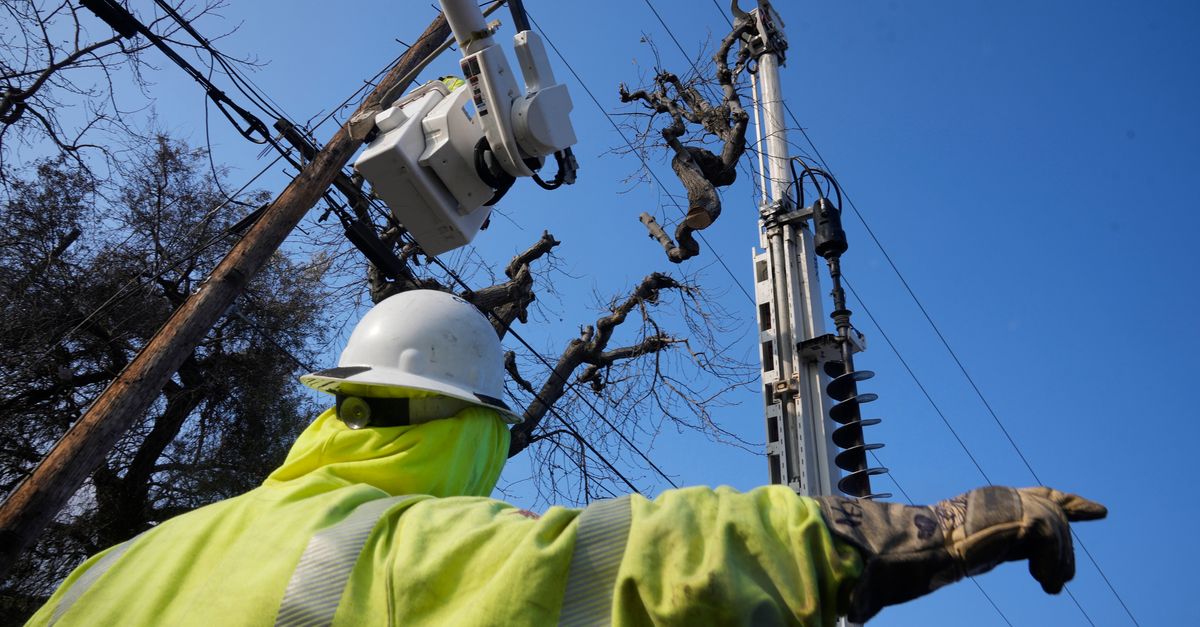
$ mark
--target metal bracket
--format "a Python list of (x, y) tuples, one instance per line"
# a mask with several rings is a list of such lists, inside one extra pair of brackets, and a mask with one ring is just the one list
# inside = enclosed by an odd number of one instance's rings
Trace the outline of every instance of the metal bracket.
[(772, 393), (775, 398), (789, 398), (798, 394), (799, 388), (799, 374), (793, 373), (789, 379), (779, 379), (772, 382)]
[(775, 53), (780, 66), (785, 65), (785, 53), (788, 47), (787, 39), (783, 36), (780, 26), (783, 26), (783, 21), (767, 0), (759, 0), (759, 8), (752, 12), (758, 17), (759, 31), (759, 38), (763, 46), (763, 52)]
[(789, 199), (785, 198), (761, 205), (759, 209), (763, 227), (769, 232), (788, 225), (802, 225), (813, 217), (813, 207), (806, 207), (796, 210), (792, 210), (793, 203)]
[(841, 359), (841, 344), (837, 336), (833, 334), (826, 334), (799, 342), (796, 347), (800, 356), (804, 361), (821, 363)]
[[(802, 360), (821, 363), (832, 361), (838, 361), (842, 360), (841, 347), (841, 342), (838, 336), (834, 334), (826, 334), (817, 337), (802, 341), (797, 344), (797, 350)], [(866, 337), (855, 329), (850, 336), (850, 344), (852, 353), (858, 353), (866, 350)]]
[(848, 338), (850, 342), (853, 352), (857, 353), (867, 350), (867, 340), (864, 334), (857, 330), (858, 329), (851, 328)]
[(776, 222), (782, 225), (786, 224), (803, 223), (810, 219), (813, 215), (813, 208), (809, 206), (780, 215), (775, 218)]

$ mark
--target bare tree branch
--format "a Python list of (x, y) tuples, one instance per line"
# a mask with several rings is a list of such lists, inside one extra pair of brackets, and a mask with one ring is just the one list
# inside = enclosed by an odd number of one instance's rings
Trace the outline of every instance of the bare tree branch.
[(498, 335), (503, 339), (514, 319), (526, 324), (528, 307), (536, 298), (534, 291), (534, 276), (531, 269), (532, 262), (550, 254), (553, 248), (562, 244), (545, 230), (539, 240), (511, 260), (504, 271), (509, 281), (471, 292), (465, 297), (483, 311), (491, 311), (494, 315), (491, 321)]
[[(594, 325), (588, 325), (582, 329), (579, 337), (570, 341), (547, 378), (538, 391), (524, 413), (524, 421), (513, 428), (509, 456), (517, 454), (529, 445), (531, 437), (549, 410), (566, 392), (567, 384), (575, 370), (585, 364), (604, 364), (606, 348), (615, 328), (623, 322), (631, 311), (645, 303), (654, 304), (658, 300), (660, 292), (665, 289), (684, 289), (684, 286), (668, 275), (654, 272), (645, 278), (622, 303), (612, 305), (609, 315), (599, 318)], [(667, 341), (645, 342), (639, 355), (659, 350), (670, 345)]]
[[(651, 112), (651, 124), (656, 116), (667, 116), (670, 120), (660, 131), (663, 141), (674, 152), (670, 165), (687, 192), (688, 206), (685, 218), (676, 228), (675, 243), (649, 214), (643, 213), (639, 218), (647, 228), (651, 237), (661, 243), (671, 263), (679, 263), (700, 253), (692, 233), (707, 228), (720, 216), (722, 207), (716, 188), (730, 185), (736, 180), (736, 165), (746, 149), (746, 132), (749, 116), (742, 106), (737, 83), (747, 64), (750, 49), (743, 45), (736, 56), (733, 69), (729, 68), (729, 53), (744, 35), (755, 32), (754, 21), (744, 16), (737, 19), (731, 32), (726, 35), (713, 58), (716, 64), (715, 81), (720, 88), (720, 98), (714, 105), (698, 90), (704, 79), (698, 76), (688, 82), (682, 81), (676, 74), (663, 70), (656, 71), (652, 87), (630, 91), (623, 83), (618, 90), (623, 103), (639, 102)], [(697, 141), (684, 142), (689, 124), (701, 127), (706, 136), (715, 137), (720, 143), (720, 151), (714, 152)]]

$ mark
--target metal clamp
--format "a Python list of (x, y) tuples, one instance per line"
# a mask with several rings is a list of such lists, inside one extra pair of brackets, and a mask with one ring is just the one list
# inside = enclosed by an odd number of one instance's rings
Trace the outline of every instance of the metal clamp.
[(773, 396), (777, 398), (785, 398), (795, 396), (799, 391), (799, 374), (793, 373), (789, 379), (777, 379), (771, 383)]

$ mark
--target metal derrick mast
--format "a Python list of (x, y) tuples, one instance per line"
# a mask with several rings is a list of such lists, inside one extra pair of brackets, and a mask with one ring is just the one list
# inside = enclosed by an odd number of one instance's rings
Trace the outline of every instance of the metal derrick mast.
[[(745, 41), (757, 62), (757, 70), (751, 74), (756, 126), (759, 138), (762, 194), (759, 210), (759, 247), (753, 251), (755, 293), (767, 438), (767, 456), (771, 483), (786, 484), (801, 495), (833, 495), (835, 486), (844, 493), (861, 498), (887, 497), (871, 492), (869, 477), (886, 471), (867, 464), (868, 452), (883, 445), (863, 443), (862, 427), (877, 423), (877, 419), (862, 420), (860, 405), (876, 399), (874, 394), (858, 393), (857, 383), (874, 375), (868, 371), (854, 371), (852, 354), (865, 349), (864, 337), (852, 328), (841, 285), (840, 256), (848, 248), (840, 220), (841, 193), (832, 175), (790, 157), (779, 72), (787, 47), (781, 21), (767, 0), (761, 0), (750, 15), (757, 24), (757, 34)], [(831, 277), (836, 333), (824, 332), (825, 315), (820, 290), (818, 256), (825, 258)], [(818, 195), (810, 205), (804, 206), (805, 184)]]

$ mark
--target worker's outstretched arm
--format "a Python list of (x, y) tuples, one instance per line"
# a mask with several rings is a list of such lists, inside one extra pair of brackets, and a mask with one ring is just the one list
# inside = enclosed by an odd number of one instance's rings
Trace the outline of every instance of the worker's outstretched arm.
[(981, 574), (1006, 561), (1029, 560), (1029, 571), (1047, 593), (1058, 593), (1074, 575), (1074, 558), (1069, 522), (1101, 519), (1107, 510), (1099, 503), (1044, 487), (1016, 489), (1003, 487), (985, 487), (924, 508), (830, 496), (817, 498), (832, 535), (859, 547), (865, 564), (852, 591), (846, 610), (850, 619), (860, 623), (875, 615), (882, 607), (908, 601), (968, 575)]
[(717, 625), (832, 625), (849, 602), (849, 594), (863, 565), (856, 548), (835, 540), (827, 530), (816, 501), (801, 498), (784, 486), (769, 486), (743, 493), (727, 488), (688, 488), (666, 491), (652, 501), (636, 496), (631, 498), (629, 535), (614, 590), (614, 624)]

